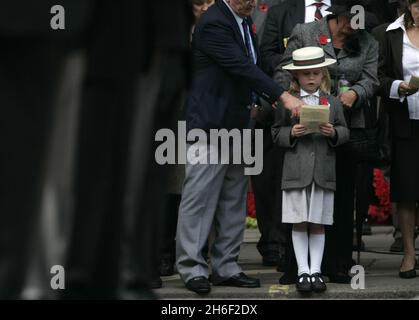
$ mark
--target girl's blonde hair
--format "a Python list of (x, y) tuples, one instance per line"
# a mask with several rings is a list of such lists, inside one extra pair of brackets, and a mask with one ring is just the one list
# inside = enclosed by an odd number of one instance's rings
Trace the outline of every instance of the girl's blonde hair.
[[(320, 91), (325, 93), (329, 95), (331, 91), (331, 78), (327, 67), (322, 67), (321, 69), (323, 73), (323, 78), (322, 82), (320, 86)], [(289, 92), (292, 94), (295, 93), (299, 93), (301, 88), (295, 75), (295, 71), (304, 71), (302, 70), (296, 70), (294, 71), (292, 72), (293, 78), (290, 84)]]

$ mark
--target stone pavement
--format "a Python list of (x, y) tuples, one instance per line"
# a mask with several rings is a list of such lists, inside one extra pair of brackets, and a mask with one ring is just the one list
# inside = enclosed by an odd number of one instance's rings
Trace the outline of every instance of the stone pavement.
[[(279, 285), (278, 280), (282, 274), (276, 271), (275, 267), (264, 267), (261, 263), (261, 258), (256, 248), (256, 243), (259, 238), (258, 230), (246, 230), (239, 261), (245, 273), (261, 279), (261, 288), (252, 289), (227, 287), (213, 287), (209, 295), (201, 297), (194, 293), (187, 290), (178, 275), (163, 278), (163, 288), (154, 291), (160, 299), (250, 299), (254, 300), (263, 299), (298, 299), (302, 298), (323, 299), (419, 299), (419, 277), (412, 279), (402, 279), (398, 277), (398, 271), (402, 258), (402, 254), (389, 254), (388, 249), (393, 241), (392, 232), (392, 227), (372, 227), (372, 235), (363, 237), (366, 247), (366, 251), (361, 253), (360, 263), (365, 269), (365, 289), (353, 290), (350, 284), (340, 284), (328, 283), (328, 290), (321, 294), (312, 294), (307, 297), (302, 297), (295, 289), (295, 285)], [(416, 244), (417, 249), (419, 244), (419, 239)], [(355, 251), (353, 257), (357, 259)], [(383, 254), (378, 252), (387, 252)]]

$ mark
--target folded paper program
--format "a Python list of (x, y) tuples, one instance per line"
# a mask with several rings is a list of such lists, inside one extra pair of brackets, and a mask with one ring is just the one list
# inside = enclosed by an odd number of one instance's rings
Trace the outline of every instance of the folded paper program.
[(306, 134), (316, 133), (320, 133), (320, 127), (319, 129), (320, 124), (327, 123), (329, 122), (330, 110), (329, 106), (321, 105), (312, 106), (314, 105), (304, 105), (301, 110), (300, 119), (300, 124), (303, 124), (306, 128)]

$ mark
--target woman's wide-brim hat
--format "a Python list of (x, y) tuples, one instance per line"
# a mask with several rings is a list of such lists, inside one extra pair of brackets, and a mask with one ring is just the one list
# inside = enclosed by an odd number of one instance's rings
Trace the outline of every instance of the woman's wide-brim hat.
[(325, 55), (323, 49), (319, 47), (306, 47), (299, 49), (295, 50), (292, 55), (293, 63), (283, 66), (283, 69), (288, 70), (301, 70), (317, 68), (325, 67), (336, 63), (336, 60), (334, 59), (325, 58)]

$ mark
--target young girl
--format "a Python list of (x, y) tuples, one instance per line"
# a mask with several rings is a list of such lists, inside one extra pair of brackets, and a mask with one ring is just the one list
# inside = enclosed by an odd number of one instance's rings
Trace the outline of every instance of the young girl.
[(283, 68), (292, 72), (293, 78), (290, 89), (291, 93), (300, 98), (308, 105), (328, 105), (330, 109), (330, 122), (319, 125), (319, 133), (307, 134), (305, 126), (296, 118), (292, 118), (290, 112), (279, 106), (277, 110), (276, 122), (272, 129), (273, 139), (284, 151), (284, 157), (282, 183), (283, 197), (283, 211), (282, 222), (293, 224), (292, 235), (292, 240), (298, 266), (298, 276), (296, 284), (296, 289), (301, 292), (319, 292), (327, 290), (321, 272), (321, 265), (325, 242), (324, 225), (333, 225), (334, 190), (336, 186), (335, 167), (335, 153), (333, 148), (349, 140), (349, 132), (346, 126), (341, 103), (337, 99), (330, 95), (330, 78), (327, 67), (337, 61), (332, 59), (325, 59), (323, 49), (315, 47), (307, 47), (293, 51), (293, 63)]

